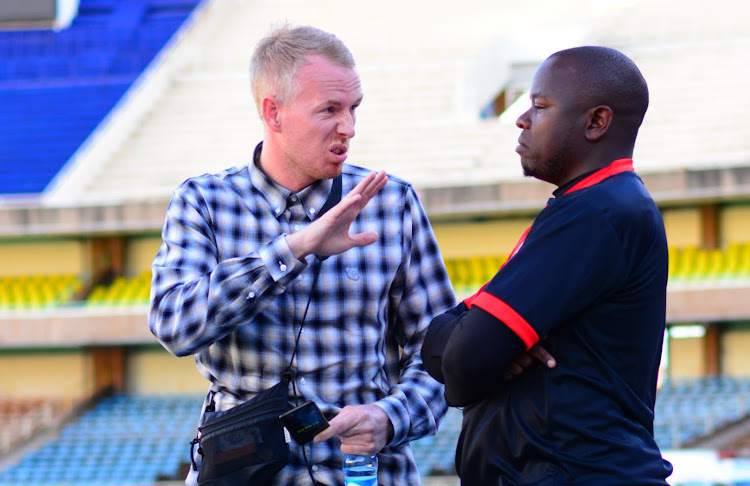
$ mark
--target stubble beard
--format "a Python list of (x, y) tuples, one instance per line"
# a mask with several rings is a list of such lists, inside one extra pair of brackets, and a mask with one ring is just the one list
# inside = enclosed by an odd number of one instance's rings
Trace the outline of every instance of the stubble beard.
[(538, 159), (536, 166), (530, 163), (525, 163), (522, 159), (521, 163), (524, 176), (535, 178), (539, 180), (557, 185), (566, 175), (569, 164), (568, 160), (572, 155), (571, 145), (573, 126), (570, 130), (564, 137), (564, 143), (559, 146), (550, 156), (545, 159)]

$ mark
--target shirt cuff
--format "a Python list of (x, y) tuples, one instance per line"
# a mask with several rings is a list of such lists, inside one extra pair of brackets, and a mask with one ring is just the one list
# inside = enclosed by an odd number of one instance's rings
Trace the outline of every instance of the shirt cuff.
[(280, 282), (283, 280), (288, 280), (295, 277), (305, 269), (307, 264), (295, 258), (287, 242), (284, 233), (275, 238), (268, 244), (260, 248), (258, 252), (261, 259), (275, 281)]
[(409, 420), (408, 413), (404, 409), (402, 403), (395, 397), (387, 397), (374, 403), (374, 405), (378, 406), (385, 412), (389, 419), (393, 428), (392, 433), (387, 441), (386, 446), (400, 443), (407, 437), (409, 430)]

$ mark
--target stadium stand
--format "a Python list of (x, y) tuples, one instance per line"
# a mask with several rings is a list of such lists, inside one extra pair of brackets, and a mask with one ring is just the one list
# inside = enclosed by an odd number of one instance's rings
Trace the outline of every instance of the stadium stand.
[(0, 194), (13, 195), (41, 193), (100, 123), (171, 37), (197, 4), (199, 0), (82, 0), (79, 6), (78, 14), (70, 27), (61, 31), (43, 30), (22, 30), (0, 31), (0, 116)]
[(75, 400), (51, 398), (2, 398), (0, 402), (0, 455), (8, 453), (14, 447), (55, 423), (73, 410), (76, 405)]
[[(97, 285), (81, 300), (75, 300), (76, 293), (82, 289), (82, 277), (70, 274), (58, 275), (33, 275), (0, 277), (0, 310), (18, 310), (77, 305), (100, 306), (148, 305), (151, 274), (146, 269), (134, 277), (116, 276), (111, 283)], [(750, 242), (733, 242), (725, 249), (704, 250), (694, 245), (669, 248), (670, 255), (669, 288), (685, 288), (691, 285), (733, 285), (744, 284), (750, 277)], [(507, 255), (474, 255), (466, 257), (445, 258), (445, 263), (456, 294), (463, 295), (473, 292), (490, 279), (507, 259)]]
[(14, 465), (0, 473), (0, 484), (42, 484), (49, 483), (90, 484), (109, 484), (113, 485), (153, 483), (160, 478), (174, 478), (179, 467), (189, 456), (189, 443), (195, 433), (196, 417), (203, 400), (202, 395), (168, 396), (131, 396), (118, 394), (104, 399), (62, 428), (56, 438), (47, 441), (38, 449), (30, 452)]
[[(636, 60), (649, 81), (653, 100), (635, 153), (636, 166), (664, 210), (670, 240), (669, 325), (699, 323), (716, 334), (696, 347), (674, 346), (672, 358), (691, 359), (692, 367), (670, 369), (657, 396), (655, 435), (661, 448), (690, 447), (748, 420), (749, 409), (746, 349), (750, 279), (750, 236), (745, 209), (750, 205), (750, 127), (746, 120), (750, 99), (743, 95), (750, 78), (746, 21), (750, 8), (739, 0), (723, 0), (687, 6), (678, 0), (611, 2), (505, 2), (474, 0), (470, 3), (390, 0), (360, 4), (345, 16), (337, 2), (290, 0), (81, 0), (79, 14), (68, 30), (0, 31), (0, 238), (75, 238), (88, 253), (92, 239), (158, 238), (169, 193), (186, 177), (245, 162), (261, 132), (247, 83), (247, 61), (254, 41), (275, 22), (312, 23), (337, 33), (354, 51), (366, 94), (350, 156), (352, 163), (386, 170), (415, 182), (434, 224), (534, 215), (549, 195), (549, 187), (522, 179), (513, 150), (517, 133), (513, 123), (534, 68), (551, 50), (582, 43), (600, 43), (623, 49)], [(87, 372), (106, 385), (108, 368), (123, 369), (119, 391), (57, 430), (57, 424), (33, 426), (16, 415), (1, 429), (3, 441), (28, 442), (28, 430), (54, 434), (0, 473), (0, 484), (48, 484), (60, 479), (70, 484), (153, 482), (175, 474), (187, 456), (202, 395), (159, 396), (139, 391), (128, 362), (115, 359), (152, 343), (144, 327), (150, 274), (124, 256), (122, 265), (96, 268), (88, 262), (78, 274), (0, 274), (0, 351), (10, 355), (58, 348), (95, 350)], [(458, 296), (472, 292), (494, 274), (511, 248), (457, 252), (443, 239), (448, 271)], [(438, 435), (414, 442), (414, 454), (424, 478), (454, 474), (453, 460), (461, 413), (451, 409)], [(749, 433), (717, 447), (747, 452)], [(668, 215), (691, 210), (697, 223), (673, 224)], [(480, 115), (500, 98), (509, 112), (499, 117)], [(534, 32), (551, 32), (553, 41), (528, 37), (532, 19)], [(173, 377), (155, 365), (144, 374)], [(141, 428), (146, 418), (169, 427)], [(124, 314), (142, 333), (121, 325)], [(29, 204), (16, 202), (31, 194)]]
[(151, 275), (150, 271), (145, 271), (136, 277), (131, 279), (121, 277), (117, 277), (111, 285), (102, 285), (96, 286), (86, 300), (87, 305), (103, 306), (136, 305), (148, 305), (150, 287)]
[(0, 277), (0, 309), (34, 309), (58, 306), (71, 302), (75, 294), (82, 286), (81, 280), (78, 276), (71, 274), (56, 274), (54, 275), (36, 275), (6, 276)]
[(657, 442), (663, 449), (677, 448), (701, 437), (709, 435), (731, 423), (738, 422), (750, 416), (750, 378), (740, 378), (724, 376), (709, 376), (700, 378), (666, 381), (658, 391), (655, 415), (654, 431)]
[[(0, 473), (0, 484), (21, 484), (52, 483), (62, 480), (77, 484), (120, 484), (154, 482), (159, 478), (173, 478), (188, 456), (189, 443), (195, 432), (196, 411), (202, 402), (202, 395), (146, 396), (118, 394), (106, 398), (63, 427), (55, 438), (44, 443), (39, 449), (31, 451), (13, 466)], [(727, 425), (750, 416), (750, 379), (719, 376), (666, 382), (658, 391), (654, 437), (663, 449), (674, 448)], [(450, 408), (437, 435), (416, 441), (413, 445), (414, 455), (423, 477), (455, 474), (454, 457), (456, 444), (461, 425), (461, 411)], [(13, 422), (10, 418), (20, 413), (27, 417), (41, 409), (49, 416), (53, 403), (34, 401), (26, 404), (2, 404), (3, 425)], [(733, 445), (740, 449), (744, 441)]]
[(455, 466), (454, 462), (456, 446), (462, 423), (462, 414), (460, 410), (451, 407), (444, 418), (439, 431), (435, 436), (426, 437), (412, 443), (415, 460), (423, 477), (432, 476), (442, 476), (455, 475)]

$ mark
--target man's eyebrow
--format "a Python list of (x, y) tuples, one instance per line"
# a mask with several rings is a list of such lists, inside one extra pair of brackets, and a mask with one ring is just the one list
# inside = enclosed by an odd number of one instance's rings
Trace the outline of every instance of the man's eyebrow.
[(531, 92), (529, 96), (532, 101), (543, 100), (549, 100), (549, 98), (547, 94), (543, 92), (537, 91), (533, 92)]
[[(345, 104), (341, 101), (342, 100), (335, 99), (327, 99), (329, 100), (325, 100), (320, 103), (322, 105), (328, 105), (341, 106)], [(364, 97), (360, 97), (351, 104), (356, 105), (362, 104), (361, 103)]]

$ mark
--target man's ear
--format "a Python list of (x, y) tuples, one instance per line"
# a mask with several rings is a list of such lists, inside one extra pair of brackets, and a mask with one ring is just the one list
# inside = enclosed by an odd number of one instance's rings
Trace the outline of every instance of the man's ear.
[(595, 141), (602, 137), (609, 129), (613, 118), (613, 111), (608, 105), (599, 105), (588, 110), (588, 121), (585, 134), (587, 141)]
[(261, 104), (261, 112), (265, 125), (271, 129), (272, 131), (279, 132), (281, 128), (281, 117), (279, 111), (279, 106), (275, 98), (276, 97), (263, 97)]

